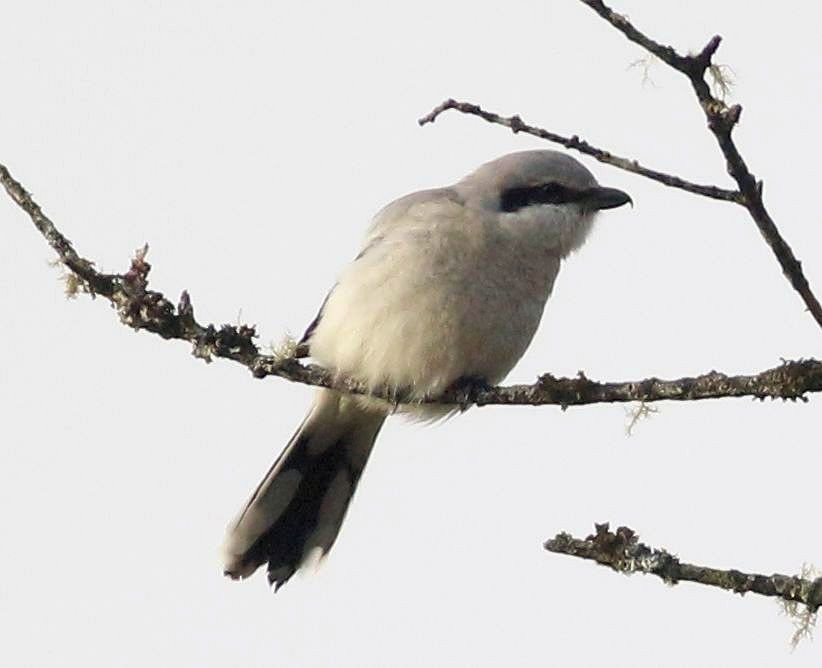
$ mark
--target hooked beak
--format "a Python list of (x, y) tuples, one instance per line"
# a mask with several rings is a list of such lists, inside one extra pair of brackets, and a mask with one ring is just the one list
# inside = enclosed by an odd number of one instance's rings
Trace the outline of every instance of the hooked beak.
[(633, 202), (630, 196), (619, 189), (597, 186), (587, 191), (582, 201), (586, 207), (595, 210), (599, 210), (615, 208), (623, 205), (629, 202), (633, 207)]

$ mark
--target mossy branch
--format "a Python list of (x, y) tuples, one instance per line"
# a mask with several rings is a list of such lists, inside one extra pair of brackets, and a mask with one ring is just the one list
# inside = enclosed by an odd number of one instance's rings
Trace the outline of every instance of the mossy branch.
[(815, 620), (816, 613), (822, 604), (822, 577), (811, 579), (803, 575), (793, 576), (778, 574), (766, 575), (746, 573), (735, 569), (725, 570), (682, 562), (678, 557), (665, 550), (651, 547), (640, 542), (637, 533), (628, 527), (619, 527), (615, 532), (610, 531), (608, 523), (595, 525), (595, 533), (581, 540), (566, 533), (560, 533), (543, 545), (550, 552), (591, 560), (624, 574), (642, 573), (655, 575), (671, 586), (685, 581), (723, 589), (740, 594), (752, 593), (777, 598), (792, 605), (788, 608), (796, 613), (796, 603), (806, 607), (809, 618)]
[[(255, 377), (277, 376), (296, 382), (360, 394), (368, 394), (396, 403), (403, 402), (403, 392), (394, 388), (368, 388), (355, 379), (342, 377), (316, 365), (300, 363), (299, 358), (309, 355), (304, 346), (288, 346), (274, 354), (263, 354), (255, 342), (256, 328), (248, 325), (204, 325), (196, 321), (190, 295), (184, 291), (176, 304), (148, 286), (149, 264), (146, 259), (148, 247), (144, 246), (135, 253), (128, 271), (123, 274), (108, 274), (96, 271), (94, 262), (80, 256), (20, 183), (15, 180), (4, 166), (0, 165), (0, 181), (14, 201), (26, 212), (65, 266), (72, 291), (104, 297), (112, 303), (122, 323), (137, 330), (145, 330), (169, 339), (189, 341), (196, 357), (209, 361), (215, 357), (232, 360), (246, 366)], [(534, 384), (490, 387), (471, 382), (455, 386), (440, 396), (427, 398), (424, 402), (456, 405), (464, 409), (471, 405), (558, 405), (562, 407), (597, 403), (652, 402), (664, 400), (686, 401), (727, 397), (747, 397), (798, 400), (807, 400), (806, 394), (822, 391), (822, 362), (812, 359), (784, 362), (778, 366), (752, 375), (730, 376), (714, 371), (697, 376), (668, 380), (653, 378), (623, 382), (599, 382), (588, 379), (581, 371), (576, 378), (558, 378), (545, 373)]]

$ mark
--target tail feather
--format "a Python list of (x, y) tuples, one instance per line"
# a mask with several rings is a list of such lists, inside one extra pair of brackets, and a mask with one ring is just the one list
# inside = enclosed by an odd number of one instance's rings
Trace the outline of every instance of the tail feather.
[(278, 590), (314, 551), (327, 553), (335, 540), (386, 413), (366, 409), (356, 400), (328, 390), (321, 390), (309, 414), (255, 491), (239, 516), (229, 528), (224, 546), (225, 574), (233, 578), (246, 578), (267, 561), (269, 582)]

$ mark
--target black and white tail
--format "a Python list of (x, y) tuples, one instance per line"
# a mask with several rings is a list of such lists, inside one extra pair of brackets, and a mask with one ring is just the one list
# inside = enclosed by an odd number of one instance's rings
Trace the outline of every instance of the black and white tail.
[(236, 520), (230, 525), (223, 548), (225, 574), (235, 579), (246, 578), (267, 561), (268, 581), (277, 589), (285, 583), (309, 556), (318, 551), (324, 555), (332, 547), (386, 414), (364, 408), (353, 398), (328, 390), (320, 390), (313, 406), (297, 431), (257, 488)]

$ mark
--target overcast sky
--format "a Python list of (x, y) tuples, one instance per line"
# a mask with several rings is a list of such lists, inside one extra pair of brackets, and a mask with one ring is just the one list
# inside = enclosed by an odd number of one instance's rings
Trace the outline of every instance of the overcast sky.
[[(336, 546), (319, 572), (294, 578), (275, 596), (261, 574), (240, 584), (221, 577), (218, 553), (224, 529), (294, 430), (310, 402), (312, 389), (272, 378), (257, 382), (238, 364), (194, 360), (186, 345), (124, 328), (104, 300), (65, 300), (50, 251), (22, 212), (0, 197), (0, 419), (0, 525), (4, 531), (0, 561), (0, 664), (7, 666), (491, 666), (503, 665), (820, 666), (819, 640), (790, 653), (791, 624), (774, 601), (683, 584), (672, 589), (653, 577), (624, 577), (589, 563), (546, 553), (541, 542), (561, 530), (586, 536), (595, 521), (630, 525), (648, 541), (695, 563), (769, 573), (798, 571), (804, 561), (822, 564), (819, 524), (820, 402), (788, 404), (739, 400), (664, 405), (626, 439), (626, 407), (604, 405), (571, 409), (486, 407), (431, 428), (390, 419), (369, 463)], [(730, 187), (721, 158), (685, 79), (659, 65), (629, 67), (645, 55), (578, 1), (504, 3), (41, 2), (32, 0), (7, 7), (0, 30), (3, 66), (0, 157), (81, 252), (109, 271), (124, 271), (134, 249), (149, 242), (152, 285), (173, 298), (188, 288), (200, 321), (256, 323), (264, 343), (303, 331), (378, 208), (408, 191), (449, 184), (498, 154), (548, 145), (454, 113), (421, 130), (415, 120), (447, 96), (466, 99), (698, 181)], [(581, 157), (602, 183), (630, 191), (637, 205), (604, 214), (587, 246), (564, 265), (534, 343), (508, 380), (529, 383), (541, 372), (615, 380), (763, 370), (786, 358), (822, 356), (821, 335), (752, 223), (738, 206), (696, 198)], [(815, 3), (620, 1), (616, 7), (649, 33), (684, 50), (701, 48), (715, 32), (726, 37), (716, 59), (733, 67), (734, 99), (744, 105), (738, 143), (755, 174), (764, 179), (767, 204), (819, 294), (822, 290), (822, 229), (819, 212), (820, 11)]]

